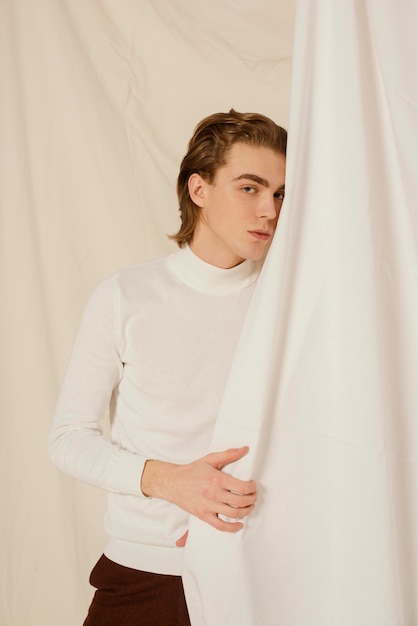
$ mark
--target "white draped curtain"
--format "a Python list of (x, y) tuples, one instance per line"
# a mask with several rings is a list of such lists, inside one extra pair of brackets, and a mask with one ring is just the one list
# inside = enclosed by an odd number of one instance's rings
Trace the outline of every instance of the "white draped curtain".
[(185, 582), (193, 626), (413, 626), (418, 623), (418, 335), (418, 57), (415, 51), (418, 5), (406, 0), (394, 3), (390, 0), (300, 0), (297, 5), (291, 94), (286, 197), (275, 238), (259, 281), (229, 380), (212, 443), (213, 451), (247, 443), (251, 453), (234, 468), (237, 475), (258, 480), (261, 499), (242, 532), (227, 538), (196, 519), (191, 520), (186, 562)]

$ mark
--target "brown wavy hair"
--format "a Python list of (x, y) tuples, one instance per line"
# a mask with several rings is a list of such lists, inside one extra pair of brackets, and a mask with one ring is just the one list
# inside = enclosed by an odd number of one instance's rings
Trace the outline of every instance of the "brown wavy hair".
[(269, 148), (280, 154), (286, 155), (287, 131), (269, 118), (261, 114), (253, 113), (241, 113), (232, 109), (227, 113), (217, 113), (204, 118), (196, 127), (193, 135), (189, 142), (187, 151), (181, 163), (177, 183), (177, 192), (181, 222), (180, 230), (175, 234), (170, 236), (181, 248), (188, 244), (192, 241), (199, 215), (200, 208), (190, 198), (188, 187), (188, 180), (193, 173), (198, 173), (207, 183), (212, 183), (218, 169), (226, 164), (228, 155), (231, 148), (235, 143), (240, 143)]

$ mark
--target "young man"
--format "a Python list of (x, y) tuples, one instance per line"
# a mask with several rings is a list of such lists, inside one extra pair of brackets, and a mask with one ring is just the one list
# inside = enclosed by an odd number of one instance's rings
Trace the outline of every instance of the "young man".
[[(110, 539), (102, 556), (93, 570), (90, 581), (97, 589), (84, 626), (124, 625), (187, 626), (189, 621), (181, 580), (182, 548), (186, 543), (188, 516), (193, 514), (222, 532), (238, 532), (244, 525), (239, 520), (253, 512), (257, 495), (255, 482), (235, 479), (223, 469), (247, 453), (248, 447), (207, 453), (225, 382), (260, 267), (274, 232), (284, 196), (286, 131), (264, 116), (231, 111), (206, 117), (197, 127), (181, 165), (177, 184), (182, 226), (174, 237), (181, 249), (169, 256), (123, 270), (102, 282), (93, 293), (86, 308), (51, 427), (49, 447), (52, 461), (62, 470), (109, 491), (105, 527)], [(100, 423), (110, 404), (111, 441), (104, 440)]]

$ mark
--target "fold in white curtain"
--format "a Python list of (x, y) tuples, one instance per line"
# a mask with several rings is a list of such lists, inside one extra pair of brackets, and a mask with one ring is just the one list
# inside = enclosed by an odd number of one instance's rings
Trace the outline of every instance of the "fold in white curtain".
[(377, 0), (299, 0), (296, 19), (286, 200), (277, 233), (263, 271), (229, 379), (212, 444), (213, 451), (248, 443), (251, 453), (232, 470), (234, 474), (258, 480), (260, 499), (244, 530), (235, 535), (222, 534), (193, 518), (186, 550), (185, 586), (194, 626), (415, 626), (418, 622), (418, 245), (418, 58), (416, 51), (418, 4), (407, 1)]

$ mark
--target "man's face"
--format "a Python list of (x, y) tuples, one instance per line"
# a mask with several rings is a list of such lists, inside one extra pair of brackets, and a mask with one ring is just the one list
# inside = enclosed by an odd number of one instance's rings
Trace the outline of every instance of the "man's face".
[(197, 174), (193, 174), (189, 181), (189, 189), (192, 199), (202, 210), (190, 248), (205, 261), (219, 267), (228, 268), (237, 265), (246, 259), (259, 260), (264, 256), (270, 243), (277, 224), (284, 194), (285, 172), (285, 157), (268, 148), (252, 146), (242, 143), (237, 143), (232, 146), (225, 166), (219, 168), (212, 184), (207, 183)]

